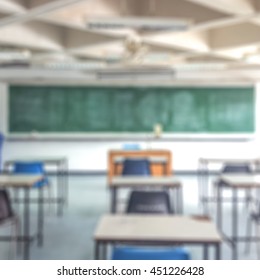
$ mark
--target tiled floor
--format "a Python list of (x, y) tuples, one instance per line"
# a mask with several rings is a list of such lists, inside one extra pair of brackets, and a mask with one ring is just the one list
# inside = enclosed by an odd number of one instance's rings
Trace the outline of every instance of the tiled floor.
[[(109, 194), (105, 176), (71, 176), (69, 186), (69, 204), (64, 213), (63, 217), (57, 217), (55, 214), (55, 209), (50, 209), (46, 206), (44, 245), (42, 248), (37, 248), (36, 242), (31, 245), (31, 259), (72, 259), (76, 260), (87, 259), (93, 259), (93, 234), (98, 221), (101, 215), (109, 211)], [(198, 197), (197, 178), (194, 176), (179, 176), (184, 185), (184, 210), (185, 214), (195, 214), (202, 213), (198, 203)], [(256, 259), (256, 245), (252, 244), (250, 254), (244, 254), (245, 243), (239, 245), (239, 259)], [(224, 228), (225, 232), (230, 232), (230, 228), (231, 208), (227, 205), (224, 209)], [(243, 205), (239, 209), (239, 228), (241, 232), (245, 232), (245, 225), (247, 214)], [(5, 259), (9, 258), (9, 243), (5, 242), (0, 242), (0, 259)], [(203, 250), (199, 247), (189, 247), (193, 259), (201, 259)], [(226, 243), (222, 247), (222, 259), (231, 259), (231, 249)], [(32, 226), (35, 224), (36, 210), (35, 206), (31, 206), (33, 215)], [(0, 229), (0, 234), (8, 233), (9, 228)], [(126, 198), (128, 193), (125, 190), (122, 194), (122, 201)], [(214, 218), (214, 205), (211, 205), (211, 213)], [(52, 180), (54, 185), (56, 180)], [(212, 251), (212, 258), (214, 252)]]

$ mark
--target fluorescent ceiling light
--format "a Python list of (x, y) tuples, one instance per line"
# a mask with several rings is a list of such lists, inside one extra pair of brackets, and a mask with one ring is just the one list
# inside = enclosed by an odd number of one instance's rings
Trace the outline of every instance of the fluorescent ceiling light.
[(118, 68), (103, 69), (96, 72), (96, 75), (97, 79), (104, 80), (122, 80), (137, 79), (135, 80), (142, 79), (150, 80), (157, 79), (173, 79), (174, 77), (175, 72), (172, 68), (164, 67), (131, 67), (116, 67)]
[(125, 17), (121, 18), (95, 18), (87, 20), (87, 27), (90, 29), (112, 29), (131, 28), (135, 29), (158, 30), (171, 30), (178, 31), (187, 30), (190, 24), (190, 20), (180, 19), (175, 19), (153, 18), (138, 18), (132, 17), (130, 18)]
[(78, 62), (74, 61), (76, 62), (48, 62), (43, 65), (47, 68), (53, 69), (74, 70), (92, 70), (99, 69), (105, 67), (106, 64), (102, 62)]
[(31, 58), (31, 54), (30, 51), (24, 50), (26, 51), (16, 51), (0, 50), (0, 61), (17, 61), (23, 60), (21, 61), (28, 60)]

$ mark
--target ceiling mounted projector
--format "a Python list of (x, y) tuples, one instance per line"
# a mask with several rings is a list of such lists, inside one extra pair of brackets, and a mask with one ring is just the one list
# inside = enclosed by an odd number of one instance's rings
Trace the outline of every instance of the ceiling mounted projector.
[(129, 18), (123, 17), (125, 18), (99, 18), (91, 19), (87, 20), (87, 28), (92, 29), (118, 29), (129, 28), (147, 30), (165, 30), (182, 31), (187, 30), (190, 25), (190, 21), (183, 19), (175, 19), (151, 18), (153, 17), (145, 18), (137, 18), (133, 17)]

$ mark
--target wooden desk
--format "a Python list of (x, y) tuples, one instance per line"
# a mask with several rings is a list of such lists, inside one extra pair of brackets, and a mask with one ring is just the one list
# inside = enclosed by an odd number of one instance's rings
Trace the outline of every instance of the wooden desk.
[(95, 245), (95, 259), (99, 259), (101, 246), (105, 247), (109, 244), (128, 244), (126, 243), (141, 245), (173, 246), (177, 244), (195, 244), (204, 246), (204, 258), (208, 259), (208, 246), (213, 245), (215, 248), (215, 258), (220, 260), (220, 245), (222, 240), (214, 223), (209, 220), (198, 219), (186, 216), (166, 215), (104, 215), (99, 222), (94, 235)]
[[(29, 175), (0, 175), (0, 188), (18, 188), (24, 190), (24, 208), (23, 231), (23, 236), (19, 237), (17, 241), (22, 241), (24, 245), (23, 253), (24, 255), (24, 259), (30, 259), (30, 242), (32, 241), (32, 237), (30, 231), (30, 191), (37, 182), (43, 178), (41, 176)], [(38, 244), (42, 246), (43, 240), (43, 210), (44, 212), (43, 205), (43, 188), (38, 188), (39, 193), (38, 202), (38, 231), (37, 229)]]
[[(222, 206), (223, 194), (222, 189), (230, 189), (232, 193), (231, 201), (232, 205), (232, 230), (231, 237), (226, 236), (227, 240), (231, 241), (233, 249), (233, 259), (238, 259), (237, 244), (240, 241), (244, 241), (248, 242), (253, 240), (247, 236), (238, 236), (238, 190), (242, 190), (246, 191), (250, 189), (256, 189), (254, 188), (260, 189), (260, 175), (248, 174), (232, 174), (227, 174), (219, 176), (214, 185), (217, 190), (217, 224), (220, 231), (222, 231)], [(222, 182), (225, 184), (218, 185), (218, 182)]]
[(117, 213), (117, 193), (118, 189), (125, 188), (137, 188), (139, 189), (145, 187), (156, 188), (161, 189), (159, 188), (168, 189), (166, 190), (172, 189), (176, 191), (175, 199), (176, 211), (178, 213), (182, 213), (183, 209), (182, 200), (183, 200), (182, 193), (182, 186), (180, 180), (174, 176), (161, 176), (157, 177), (149, 176), (113, 176), (110, 184), (111, 198), (111, 213)]
[(66, 157), (24, 157), (26, 158), (21, 158), (11, 159), (4, 162), (4, 172), (8, 172), (10, 167), (14, 165), (17, 162), (41, 162), (46, 166), (53, 166), (56, 168), (57, 172), (57, 197), (52, 201), (50, 202), (54, 202), (58, 204), (58, 206), (57, 211), (58, 215), (62, 215), (65, 203), (68, 203), (68, 161)]
[(172, 155), (170, 151), (166, 150), (110, 150), (108, 156), (108, 182), (110, 183), (113, 176), (121, 175), (122, 167), (121, 161), (126, 158), (148, 158), (151, 162), (151, 171), (153, 176), (160, 176), (165, 175), (169, 176), (172, 175)]

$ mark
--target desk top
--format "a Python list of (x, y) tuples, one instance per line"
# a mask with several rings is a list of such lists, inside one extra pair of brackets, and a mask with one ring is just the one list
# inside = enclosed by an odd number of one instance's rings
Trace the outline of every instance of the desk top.
[(217, 182), (220, 181), (221, 181), (227, 184), (231, 187), (236, 188), (252, 188), (259, 187), (260, 189), (260, 175), (248, 174), (242, 174), (244, 173), (236, 174), (230, 174), (226, 173), (224, 176), (224, 174), (218, 177)]
[(176, 187), (180, 187), (181, 183), (179, 179), (175, 176), (113, 176), (111, 180), (110, 187), (125, 187), (132, 186), (130, 187), (139, 186), (159, 186)]
[(42, 176), (30, 175), (0, 175), (0, 187), (4, 187), (23, 188), (30, 188), (34, 186), (38, 181), (42, 179)]
[(155, 154), (160, 153), (158, 154), (163, 153), (171, 153), (171, 151), (166, 149), (144, 149), (134, 150), (120, 149), (116, 149), (114, 150), (110, 150), (109, 153), (119, 153), (128, 154), (128, 153), (130, 154), (135, 153), (139, 154), (140, 152), (140, 154), (145, 153), (149, 154), (150, 153)]
[[(161, 156), (143, 156), (139, 155), (141, 156), (131, 156), (131, 159), (146, 159), (153, 163), (167, 163), (168, 161), (169, 160), (165, 157)], [(124, 156), (118, 156), (114, 158), (114, 162), (116, 163), (120, 163), (124, 161), (127, 157), (127, 154), (124, 158)]]
[(210, 163), (208, 162), (215, 163), (260, 163), (260, 158), (200, 158), (199, 161), (201, 162)]
[(6, 160), (4, 164), (7, 165), (11, 165), (15, 163), (16, 162), (42, 162), (46, 164), (58, 164), (63, 161), (67, 160), (68, 159), (64, 156), (58, 157), (44, 157), (38, 156), (40, 157), (30, 157), (18, 158)]
[(204, 243), (219, 243), (222, 241), (219, 233), (215, 225), (212, 221), (198, 219), (186, 216), (168, 215), (105, 215), (100, 220), (94, 235), (95, 240), (104, 241), (122, 241), (129, 242), (133, 241), (152, 242), (167, 242)]

